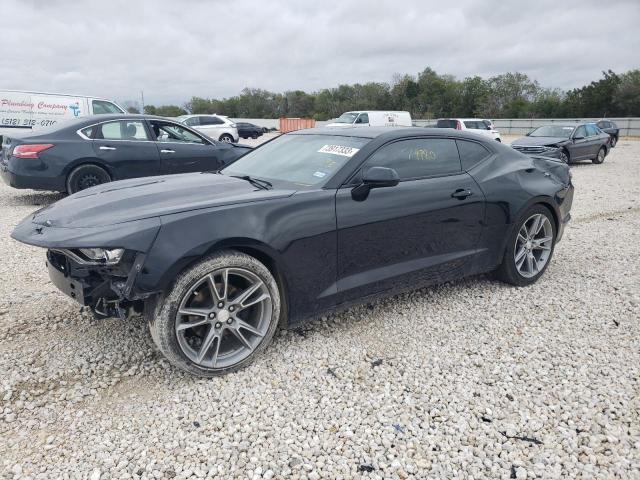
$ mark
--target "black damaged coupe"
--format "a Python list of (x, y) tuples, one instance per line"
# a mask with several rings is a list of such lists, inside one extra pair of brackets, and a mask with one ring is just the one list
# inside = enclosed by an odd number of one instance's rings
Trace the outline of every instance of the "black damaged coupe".
[(50, 278), (58, 288), (99, 315), (127, 317), (130, 312), (145, 313), (156, 345), (173, 364), (196, 375), (210, 376), (233, 371), (250, 363), (270, 343), (278, 324), (292, 326), (323, 311), (482, 272), (494, 272), (499, 279), (523, 287), (536, 281), (546, 270), (569, 217), (574, 192), (567, 164), (554, 159), (527, 156), (492, 140), (453, 130), (373, 128), (324, 129), (296, 131), (266, 143), (219, 171), (125, 180), (87, 189), (34, 213), (17, 226), (12, 236), (22, 242), (46, 248)]

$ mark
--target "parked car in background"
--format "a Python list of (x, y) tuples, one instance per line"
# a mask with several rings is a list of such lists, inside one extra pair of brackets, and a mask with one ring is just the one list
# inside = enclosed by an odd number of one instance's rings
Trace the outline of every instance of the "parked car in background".
[(235, 143), (239, 142), (239, 137), (237, 125), (226, 116), (216, 114), (210, 115), (185, 115), (177, 117), (177, 120), (188, 126), (200, 131), (209, 137), (220, 142)]
[(610, 136), (603, 132), (593, 123), (569, 123), (565, 124), (555, 123), (538, 127), (523, 137), (513, 141), (511, 147), (527, 155), (539, 155), (558, 158), (567, 163), (577, 162), (583, 160), (590, 160), (596, 164), (601, 164), (610, 150)]
[(159, 349), (173, 365), (200, 376), (222, 375), (248, 365), (268, 347), (279, 324), (293, 326), (328, 310), (491, 270), (503, 281), (522, 287), (535, 283), (544, 273), (569, 219), (574, 193), (568, 166), (554, 159), (530, 158), (488, 138), (464, 132), (371, 127), (342, 129), (330, 128), (300, 130), (279, 137), (245, 155), (215, 175), (186, 174), (120, 182), (119, 188), (98, 185), (88, 196), (70, 196), (24, 219), (11, 234), (14, 239), (47, 249), (47, 266), (53, 285), (101, 316), (125, 316), (128, 310), (143, 313), (149, 322), (151, 335)]
[(61, 122), (51, 127), (19, 137), (5, 137), (0, 155), (0, 175), (7, 184), (15, 188), (58, 191), (71, 194), (99, 184), (124, 179), (177, 173), (211, 171), (220, 169), (248, 151), (250, 147), (214, 141), (182, 124), (160, 117), (141, 115), (99, 115)]
[(603, 119), (597, 122), (596, 124), (601, 130), (609, 135), (611, 139), (610, 144), (611, 148), (615, 147), (618, 141), (619, 137), (619, 129), (616, 123), (612, 121)]
[(113, 101), (97, 97), (11, 90), (0, 90), (0, 142), (2, 136), (12, 135), (18, 132), (26, 132), (35, 131), (55, 124), (60, 121), (97, 114), (125, 114), (125, 110)]
[(328, 127), (343, 127), (352, 126), (357, 127), (380, 126), (392, 126), (396, 127), (403, 126), (408, 127), (412, 126), (412, 121), (410, 113), (406, 111), (352, 111), (343, 113), (340, 117), (333, 122), (326, 125)]
[(244, 139), (251, 138), (255, 139), (263, 135), (264, 132), (263, 127), (258, 126), (254, 124), (246, 122), (236, 122), (239, 137)]
[(501, 143), (501, 137), (499, 132), (493, 128), (493, 124), (490, 120), (462, 118), (443, 118), (437, 120), (436, 125), (437, 128), (450, 128), (458, 130), (466, 130), (470, 132), (477, 133), (495, 140)]

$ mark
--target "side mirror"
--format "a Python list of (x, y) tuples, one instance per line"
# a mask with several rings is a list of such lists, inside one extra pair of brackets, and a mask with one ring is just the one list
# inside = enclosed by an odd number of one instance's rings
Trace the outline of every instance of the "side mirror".
[(396, 171), (392, 168), (380, 167), (370, 167), (363, 175), (362, 179), (363, 183), (368, 185), (372, 188), (390, 187), (398, 185), (400, 179)]
[(392, 168), (380, 167), (371, 167), (362, 174), (362, 183), (352, 189), (351, 193), (354, 200), (358, 201), (362, 201), (366, 199), (371, 189), (376, 188), (392, 187), (398, 185), (400, 179), (396, 171)]

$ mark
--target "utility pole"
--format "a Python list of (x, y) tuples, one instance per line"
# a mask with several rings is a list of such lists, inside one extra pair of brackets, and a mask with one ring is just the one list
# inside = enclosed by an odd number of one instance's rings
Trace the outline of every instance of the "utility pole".
[(141, 95), (141, 114), (144, 114), (145, 112), (144, 94), (143, 90), (142, 89), (140, 93)]

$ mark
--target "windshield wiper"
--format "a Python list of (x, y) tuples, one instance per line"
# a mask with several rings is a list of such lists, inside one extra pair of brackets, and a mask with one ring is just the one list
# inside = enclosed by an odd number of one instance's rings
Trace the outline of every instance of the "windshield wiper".
[(232, 177), (237, 178), (248, 181), (248, 182), (257, 187), (266, 190), (270, 190), (273, 186), (271, 183), (265, 180), (252, 177), (248, 175), (229, 175)]

